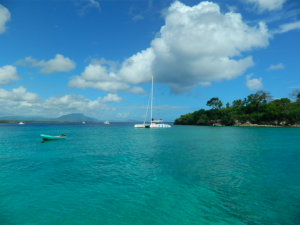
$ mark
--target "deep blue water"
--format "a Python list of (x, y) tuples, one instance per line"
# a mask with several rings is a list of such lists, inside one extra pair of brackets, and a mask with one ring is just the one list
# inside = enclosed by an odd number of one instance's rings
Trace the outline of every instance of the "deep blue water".
[[(39, 224), (166, 224), (279, 224), (300, 225), (300, 128), (213, 127), (187, 126), (173, 126), (169, 129), (134, 129), (131, 123), (113, 123), (109, 125), (97, 124), (47, 124), (38, 123), (25, 125), (11, 124), (0, 124), (0, 225)], [(40, 134), (60, 135), (67, 133), (67, 140), (41, 142)]]

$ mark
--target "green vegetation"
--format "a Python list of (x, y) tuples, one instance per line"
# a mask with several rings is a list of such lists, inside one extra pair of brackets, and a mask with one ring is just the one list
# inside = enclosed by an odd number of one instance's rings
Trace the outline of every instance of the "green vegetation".
[(259, 91), (254, 94), (252, 94), (243, 99), (234, 100), (231, 105), (227, 103), (225, 108), (223, 107), (223, 103), (216, 97), (209, 100), (206, 105), (210, 107), (210, 110), (201, 109), (192, 113), (186, 114), (175, 120), (174, 124), (191, 125), (207, 125), (212, 124), (212, 121), (217, 121), (221, 124), (230, 126), (236, 124), (237, 119), (241, 123), (248, 121), (254, 124), (261, 124), (265, 125), (283, 122), (287, 124), (295, 124), (300, 123), (300, 90), (296, 89), (289, 95), (293, 102), (289, 98), (273, 99), (269, 92)]

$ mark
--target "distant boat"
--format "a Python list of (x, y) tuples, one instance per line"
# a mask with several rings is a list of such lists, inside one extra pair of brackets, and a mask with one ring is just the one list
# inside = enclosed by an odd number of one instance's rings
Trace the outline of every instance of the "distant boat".
[(22, 125), (25, 123), (21, 122), (18, 124)]
[(81, 122), (84, 124), (85, 124), (85, 122)]
[(55, 140), (66, 139), (66, 135), (64, 134), (61, 136), (57, 136), (47, 135), (41, 134), (41, 136), (42, 142), (46, 140)]
[(109, 121), (105, 121), (104, 124), (110, 124)]
[(143, 124), (137, 124), (133, 127), (136, 128), (171, 128), (171, 126), (167, 124), (164, 124), (162, 119), (160, 119), (156, 120), (152, 118), (152, 113), (153, 97), (153, 76), (152, 78), (152, 84), (150, 97), (151, 99), (151, 119), (150, 124), (146, 124), (146, 120), (148, 111), (149, 103), (148, 104), (148, 105), (144, 122)]

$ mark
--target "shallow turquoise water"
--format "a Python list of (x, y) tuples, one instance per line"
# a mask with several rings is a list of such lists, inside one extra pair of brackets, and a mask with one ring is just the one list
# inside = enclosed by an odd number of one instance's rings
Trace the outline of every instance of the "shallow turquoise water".
[[(212, 127), (186, 126), (174, 126), (170, 129), (134, 129), (132, 124), (120, 124), (107, 125), (99, 124), (0, 124), (0, 225), (17, 224), (162, 224), (300, 224), (300, 128)], [(51, 141), (41, 143), (39, 134), (59, 135), (63, 133), (67, 134), (67, 140)]]

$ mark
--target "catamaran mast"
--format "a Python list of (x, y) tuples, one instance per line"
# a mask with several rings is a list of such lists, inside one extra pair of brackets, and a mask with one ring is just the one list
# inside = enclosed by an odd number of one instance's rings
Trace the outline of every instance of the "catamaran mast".
[(153, 95), (153, 75), (152, 77), (152, 82), (151, 95), (151, 125), (152, 123), (152, 109)]

